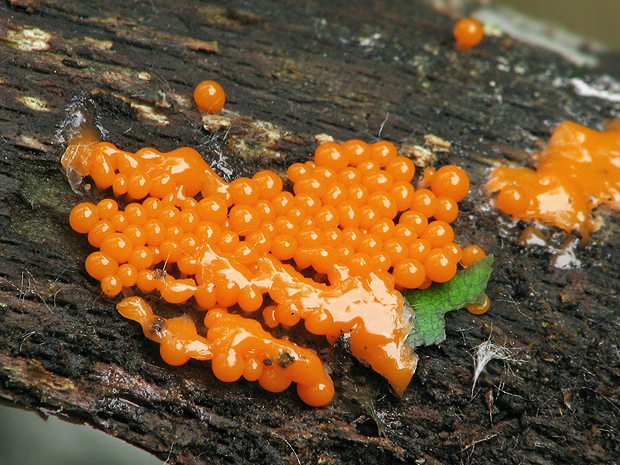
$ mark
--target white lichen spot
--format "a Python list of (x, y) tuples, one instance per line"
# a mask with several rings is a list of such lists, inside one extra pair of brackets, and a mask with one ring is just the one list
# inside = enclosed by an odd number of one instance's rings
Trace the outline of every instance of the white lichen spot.
[(280, 131), (277, 126), (272, 123), (265, 121), (261, 120), (257, 120), (253, 123), (256, 129), (260, 134), (266, 145), (272, 145), (274, 144), (283, 138), (285, 134)]
[(143, 71), (144, 72), (139, 72), (137, 75), (138, 79), (145, 81), (149, 81), (151, 80), (151, 76), (150, 73)]
[(28, 52), (31, 51), (45, 51), (50, 49), (50, 42), (52, 38), (52, 34), (49, 33), (38, 28), (23, 28), (21, 29), (8, 31), (6, 37), (9, 42), (13, 43), (15, 47), (22, 51)]
[(170, 123), (170, 121), (167, 116), (160, 112), (152, 105), (145, 104), (137, 101), (126, 96), (121, 94), (113, 93), (112, 95), (116, 97), (125, 102), (129, 103), (131, 107), (136, 109), (141, 117), (148, 119), (160, 125), (166, 125)]
[(319, 145), (328, 142), (334, 142), (334, 140), (333, 136), (326, 134), (323, 133), (315, 135), (315, 139)]
[(368, 37), (362, 37), (358, 38), (358, 39), (360, 46), (365, 47), (372, 47), (376, 46), (379, 40), (380, 40), (382, 36), (380, 33), (376, 33)]
[(21, 96), (16, 99), (26, 107), (36, 111), (47, 112), (52, 111), (47, 101), (38, 97), (28, 96)]
[(19, 134), (20, 145), (24, 147), (43, 152), (47, 150), (48, 148), (46, 145), (33, 136), (29, 136), (24, 134)]
[(193, 98), (189, 98), (184, 95), (173, 92), (167, 92), (167, 97), (172, 101), (178, 106), (184, 108), (189, 108), (190, 106), (194, 107), (195, 105)]
[(203, 126), (207, 131), (212, 133), (222, 129), (227, 129), (233, 124), (230, 118), (221, 114), (202, 114), (202, 122)]
[(435, 135), (431, 134), (428, 134), (424, 136), (425, 145), (429, 147), (436, 152), (449, 152), (451, 149), (451, 143)]
[(158, 124), (162, 125), (166, 125), (170, 123), (170, 121), (167, 116), (161, 113), (156, 111), (152, 106), (139, 103), (132, 101), (130, 103), (133, 108), (137, 109), (140, 113), (140, 115)]
[(91, 37), (84, 37), (84, 42), (87, 46), (101, 50), (111, 50), (113, 46), (113, 42), (108, 40), (98, 40)]
[(400, 146), (399, 153), (403, 156), (409, 157), (413, 162), (416, 167), (423, 169), (433, 165), (437, 162), (437, 158), (435, 154), (430, 150), (421, 146), (412, 144), (411, 143), (407, 143)]

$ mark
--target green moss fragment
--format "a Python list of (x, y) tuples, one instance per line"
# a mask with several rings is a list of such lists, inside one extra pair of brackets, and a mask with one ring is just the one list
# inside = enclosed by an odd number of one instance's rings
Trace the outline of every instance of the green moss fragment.
[(444, 316), (447, 312), (465, 307), (471, 304), (482, 304), (486, 298), (485, 291), (492, 270), (493, 256), (489, 255), (475, 262), (466, 268), (457, 272), (454, 278), (446, 283), (434, 284), (426, 290), (413, 290), (404, 295), (406, 300), (413, 309), (412, 316), (410, 317), (411, 329), (406, 341), (412, 348), (422, 345), (438, 344), (445, 340), (445, 323)]

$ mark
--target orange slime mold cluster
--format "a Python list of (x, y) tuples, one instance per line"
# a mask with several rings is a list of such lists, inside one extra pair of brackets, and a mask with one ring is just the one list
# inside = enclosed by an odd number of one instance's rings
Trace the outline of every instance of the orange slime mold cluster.
[(294, 193), (283, 191), (282, 179), (271, 171), (260, 171), (251, 178), (239, 178), (228, 184), (215, 174), (195, 149), (181, 148), (165, 154), (148, 147), (131, 154), (103, 141), (79, 140), (69, 146), (61, 161), (68, 172), (91, 177), (96, 186), (123, 198), (124, 210), (113, 198), (75, 206), (70, 215), (70, 225), (78, 232), (88, 235), (89, 244), (98, 249), (86, 259), (86, 271), (100, 282), (104, 294), (115, 296), (134, 285), (142, 292), (158, 291), (165, 301), (177, 304), (193, 299), (198, 308), (208, 311), (203, 321), (208, 330), (203, 338), (190, 318), (157, 318), (142, 297), (127, 297), (116, 306), (121, 314), (140, 323), (148, 337), (160, 343), (163, 360), (176, 366), (192, 358), (212, 361), (213, 372), (221, 381), (233, 381), (241, 377), (258, 381), (267, 390), (279, 392), (295, 381), (302, 401), (317, 406), (329, 403), (334, 393), (333, 384), (315, 353), (269, 335), (257, 320), (227, 311), (236, 308), (247, 314), (261, 310), (266, 327), (290, 327), (302, 320), (310, 334), (325, 335), (332, 344), (341, 336), (346, 337), (352, 354), (386, 378), (400, 396), (416, 370), (417, 356), (405, 342), (410, 327), (403, 312), (404, 299), (399, 289), (423, 288), (452, 278), (461, 259), (473, 261), (475, 256), (454, 243), (454, 233), (449, 223), (458, 217), (458, 204), (470, 187), (465, 171), (450, 165), (424, 175), (429, 188), (414, 189), (411, 183), (415, 169), (410, 159), (399, 156), (393, 144), (384, 141), (369, 145), (359, 140), (323, 144), (316, 149), (314, 161), (294, 164), (288, 170)]
[(498, 192), (495, 203), (500, 210), (517, 218), (527, 220), (539, 219), (546, 223), (554, 225), (567, 231), (579, 231), (584, 240), (601, 225), (599, 219), (592, 214), (592, 210), (602, 204), (606, 204), (615, 210), (620, 210), (620, 124), (611, 125), (606, 131), (596, 131), (571, 122), (563, 122), (554, 131), (546, 147), (536, 157), (536, 169), (499, 167), (493, 171), (485, 188), (489, 193)]

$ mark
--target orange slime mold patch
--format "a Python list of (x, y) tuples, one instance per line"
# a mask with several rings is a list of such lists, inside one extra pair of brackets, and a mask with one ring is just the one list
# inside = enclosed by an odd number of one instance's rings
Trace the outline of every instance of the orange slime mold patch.
[(539, 219), (546, 223), (554, 225), (567, 231), (579, 231), (584, 240), (600, 226), (600, 221), (591, 211), (600, 205), (605, 203), (618, 212), (620, 208), (620, 125), (614, 124), (604, 131), (596, 131), (571, 122), (563, 122), (554, 131), (546, 148), (537, 155), (536, 169), (499, 167), (493, 171), (485, 188), (487, 192), (498, 192), (495, 204), (500, 210), (517, 218), (527, 220)]
[(449, 223), (458, 215), (458, 203), (467, 193), (470, 182), (461, 168), (444, 166), (429, 179), (430, 189), (414, 189), (411, 183), (415, 169), (410, 159), (398, 155), (392, 143), (384, 141), (369, 145), (361, 141), (323, 144), (316, 149), (314, 161), (294, 164), (288, 170), (295, 194), (283, 191), (281, 178), (268, 170), (256, 173), (253, 177), (224, 182), (194, 149), (184, 147), (165, 154), (149, 147), (130, 153), (97, 139), (96, 135), (83, 130), (74, 138), (61, 159), (70, 179), (89, 176), (100, 190), (112, 191), (121, 200), (103, 199), (97, 205), (85, 202), (74, 207), (69, 219), (73, 229), (88, 236), (89, 243), (99, 249), (86, 258), (86, 271), (101, 283), (103, 293), (112, 297), (135, 285), (143, 294), (156, 291), (169, 303), (193, 302), (195, 308), (205, 311), (206, 336), (202, 336), (190, 316), (167, 319), (156, 316), (143, 297), (126, 297), (116, 306), (121, 314), (140, 323), (146, 336), (159, 343), (162, 357), (168, 364), (179, 365), (190, 359), (210, 360), (216, 378), (231, 382), (243, 377), (277, 393), (295, 381), (301, 400), (313, 406), (326, 405), (334, 395), (334, 386), (315, 353), (269, 334), (256, 319), (244, 316), (260, 309), (266, 327), (292, 327), (302, 320), (309, 333), (325, 336), (333, 345), (340, 336), (346, 338), (352, 354), (386, 378), (399, 396), (406, 389), (416, 368), (417, 356), (405, 342), (410, 329), (401, 289), (427, 288), (431, 283), (451, 280), (463, 255)]

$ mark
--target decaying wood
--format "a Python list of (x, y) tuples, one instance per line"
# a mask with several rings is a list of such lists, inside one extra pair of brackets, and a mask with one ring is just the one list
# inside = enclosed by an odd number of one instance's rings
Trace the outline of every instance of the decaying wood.
[[(618, 104), (575, 95), (567, 79), (583, 73), (558, 57), (498, 36), (465, 53), (455, 50), (449, 33), (454, 20), (409, 1), (283, 1), (174, 2), (169, 0), (88, 2), (73, 0), (11, 0), (0, 7), (0, 398), (10, 404), (89, 424), (175, 463), (253, 463), (257, 464), (362, 463), (474, 464), (479, 463), (614, 463), (620, 455), (620, 361), (618, 217), (605, 214), (605, 226), (574, 253), (583, 266), (562, 270), (552, 264), (564, 234), (548, 230), (553, 246), (524, 248), (515, 241), (526, 225), (509, 223), (490, 208), (480, 191), (491, 159), (506, 160), (503, 148), (534, 150), (558, 122), (569, 119), (600, 128), (605, 119), (618, 114)], [(149, 144), (165, 152), (182, 145), (195, 146), (224, 177), (246, 175), (266, 166), (281, 172), (292, 162), (308, 159), (318, 137), (388, 139), (403, 147), (423, 146), (429, 134), (450, 143), (449, 151), (435, 150), (438, 164), (456, 162), (470, 172), (473, 189), (455, 226), (463, 244), (477, 243), (496, 256), (496, 267), (488, 290), (494, 306), (480, 318), (460, 311), (447, 316), (447, 342), (419, 350), (420, 367), (403, 398), (395, 398), (383, 378), (322, 341), (316, 347), (336, 382), (336, 399), (323, 409), (305, 407), (291, 390), (275, 396), (250, 383), (222, 384), (200, 362), (173, 369), (160, 360), (155, 344), (145, 339), (136, 324), (123, 320), (82, 266), (90, 249), (85, 239), (69, 230), (68, 210), (83, 197), (73, 192), (60, 170), (62, 124), (74, 99), (91, 101), (107, 140), (132, 151)], [(205, 79), (217, 79), (227, 91), (227, 108), (221, 115), (202, 119), (190, 101), (193, 85)], [(472, 390), (473, 348), (488, 339), (519, 351), (520, 363), (491, 361)]]

